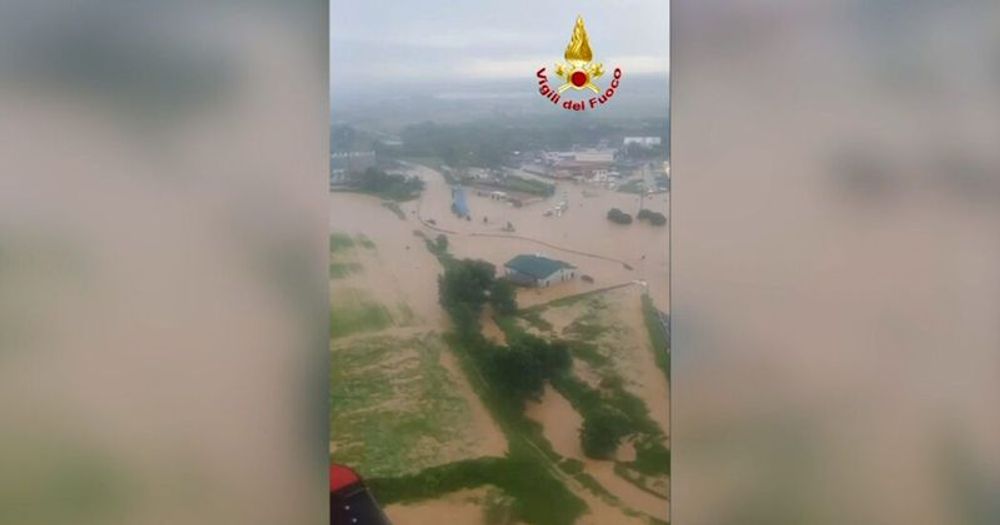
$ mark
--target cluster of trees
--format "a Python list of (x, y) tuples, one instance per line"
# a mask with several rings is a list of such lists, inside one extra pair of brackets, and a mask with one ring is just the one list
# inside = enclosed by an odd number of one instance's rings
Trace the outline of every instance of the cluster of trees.
[[(625, 392), (621, 384), (602, 384), (601, 389), (593, 388), (568, 373), (572, 365), (573, 353), (586, 350), (586, 344), (578, 341), (548, 340), (517, 330), (507, 330), (508, 345), (492, 343), (481, 334), (479, 319), (487, 304), (503, 316), (517, 312), (515, 289), (509, 281), (496, 277), (495, 266), (484, 261), (467, 259), (457, 260), (447, 254), (448, 237), (440, 234), (435, 240), (427, 239), (428, 247), (444, 262), (445, 272), (439, 278), (440, 302), (450, 316), (456, 328), (456, 334), (472, 363), (493, 390), (501, 395), (505, 406), (519, 413), (528, 399), (539, 399), (548, 380), (580, 411), (584, 419), (580, 434), (581, 446), (588, 457), (606, 459), (612, 456), (626, 436), (658, 435), (658, 431), (649, 418), (647, 408), (641, 400)], [(652, 439), (636, 441), (637, 470), (651, 473), (662, 472), (670, 452)]]
[[(496, 312), (504, 315), (514, 313), (517, 309), (515, 286), (505, 279), (497, 279), (495, 266), (485, 261), (468, 259), (460, 260), (451, 260), (446, 258), (445, 272), (439, 278), (439, 302), (452, 318), (461, 337), (479, 333), (479, 318), (485, 305), (490, 304)], [(447, 248), (447, 237), (440, 235), (431, 247), (440, 257)]]
[(637, 219), (641, 221), (644, 220), (655, 226), (662, 226), (667, 224), (667, 217), (661, 213), (652, 211), (647, 209), (641, 209), (637, 215)]
[[(638, 212), (636, 218), (641, 221), (646, 221), (655, 226), (663, 226), (667, 224), (667, 219), (664, 214), (646, 209), (643, 209)], [(632, 224), (634, 218), (629, 214), (617, 208), (612, 208), (607, 214), (607, 219), (617, 224), (626, 225)]]
[[(521, 334), (511, 339), (506, 347), (486, 340), (480, 333), (479, 318), (487, 303), (500, 315), (511, 315), (517, 311), (515, 286), (505, 279), (495, 277), (495, 266), (484, 261), (466, 259), (454, 260), (447, 264), (444, 273), (439, 279), (440, 302), (452, 318), (457, 332), (484, 377), (514, 405), (520, 408), (525, 400), (538, 398), (543, 390), (545, 381), (568, 369), (571, 364), (571, 357), (568, 346), (560, 341), (551, 342), (529, 334)], [(433, 244), (436, 250), (446, 246), (446, 238), (440, 236)]]
[(476, 349), (483, 373), (492, 386), (504, 394), (508, 401), (519, 409), (523, 408), (523, 403), (529, 399), (538, 400), (543, 392), (545, 382), (569, 369), (572, 359), (566, 344), (558, 341), (550, 342), (538, 337), (526, 334), (509, 342), (508, 346), (486, 343)]
[(633, 222), (632, 216), (628, 214), (617, 208), (612, 208), (607, 215), (607, 219), (617, 224), (627, 225)]
[(597, 459), (607, 459), (615, 452), (625, 436), (634, 432), (633, 426), (627, 417), (620, 412), (610, 408), (603, 407), (586, 416), (580, 431), (581, 445), (586, 456)]
[(376, 195), (388, 200), (401, 201), (410, 200), (417, 197), (424, 188), (424, 183), (419, 178), (387, 173), (375, 167), (370, 167), (363, 172), (350, 174), (349, 184), (358, 191)]

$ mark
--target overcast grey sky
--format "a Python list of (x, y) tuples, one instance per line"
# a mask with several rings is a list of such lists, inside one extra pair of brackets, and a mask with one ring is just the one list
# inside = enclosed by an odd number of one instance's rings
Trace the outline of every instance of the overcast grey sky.
[(331, 62), (331, 86), (351, 89), (361, 84), (439, 83), (448, 81), (499, 80), (532, 77), (537, 69), (561, 61), (577, 15), (584, 17), (595, 61), (604, 63), (606, 70), (618, 65), (628, 74), (668, 74), (669, 10), (667, 0), (494, 0), (461, 2), (390, 0), (332, 0), (330, 8)]

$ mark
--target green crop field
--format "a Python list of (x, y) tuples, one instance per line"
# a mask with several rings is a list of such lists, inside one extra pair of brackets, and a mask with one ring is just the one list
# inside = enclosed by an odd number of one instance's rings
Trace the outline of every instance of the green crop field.
[(368, 476), (397, 476), (415, 472), (468, 455), (475, 440), (461, 430), (471, 418), (470, 407), (440, 363), (440, 353), (447, 350), (438, 335), (427, 334), (408, 338), (373, 335), (342, 345), (334, 344), (331, 350), (330, 393), (332, 410), (330, 419), (332, 460), (351, 465)]

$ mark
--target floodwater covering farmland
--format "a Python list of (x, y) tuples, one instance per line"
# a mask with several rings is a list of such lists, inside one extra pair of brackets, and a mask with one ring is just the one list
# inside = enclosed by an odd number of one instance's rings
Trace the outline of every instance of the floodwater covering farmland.
[[(333, 191), (330, 198), (331, 386), (331, 460), (357, 468), (394, 523), (466, 523), (557, 523), (665, 523), (669, 516), (669, 354), (665, 327), (669, 293), (669, 227), (640, 220), (621, 225), (607, 219), (612, 207), (636, 216), (641, 208), (669, 217), (669, 192), (635, 194), (584, 181), (544, 179), (553, 188), (544, 196), (491, 191), (471, 181), (463, 190), (463, 210), (454, 210), (455, 173), (437, 163), (403, 159), (388, 171), (424, 182), (419, 193), (400, 201), (355, 191)], [(540, 256), (572, 266), (573, 277), (545, 287), (514, 287), (515, 309), (503, 309), (487, 300), (468, 331), (461, 328), (440, 281), (467, 260), (484, 261), (493, 268), (493, 280), (503, 280), (506, 263), (518, 255)], [(565, 348), (568, 361), (520, 398), (506, 390), (483, 353), (496, 352), (498, 362), (522, 349), (552, 348)]]

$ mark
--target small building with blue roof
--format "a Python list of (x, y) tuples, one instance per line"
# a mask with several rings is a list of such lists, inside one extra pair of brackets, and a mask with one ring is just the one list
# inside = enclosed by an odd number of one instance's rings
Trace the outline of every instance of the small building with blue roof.
[(518, 285), (533, 287), (546, 287), (556, 283), (571, 280), (576, 276), (576, 267), (568, 263), (538, 255), (525, 255), (515, 256), (504, 265), (506, 278)]

